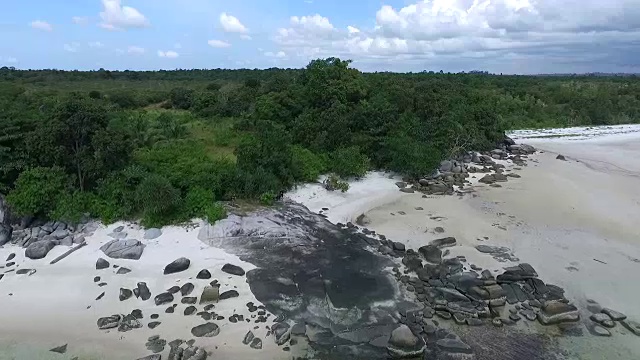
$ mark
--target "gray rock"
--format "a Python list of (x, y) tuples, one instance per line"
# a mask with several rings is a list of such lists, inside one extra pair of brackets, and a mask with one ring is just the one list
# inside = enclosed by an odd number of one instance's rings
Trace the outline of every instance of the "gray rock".
[(199, 279), (209, 279), (211, 278), (211, 274), (208, 270), (204, 269), (197, 274), (196, 278)]
[(52, 233), (51, 232), (51, 236), (57, 240), (61, 240), (69, 236), (70, 234), (68, 230), (59, 228)]
[(195, 314), (197, 312), (197, 308), (194, 306), (187, 306), (189, 307), (185, 308), (184, 313), (185, 316), (189, 316)]
[(239, 295), (239, 293), (235, 290), (229, 290), (224, 292), (219, 295), (219, 300), (223, 300), (238, 297)]
[(579, 321), (580, 317), (578, 310), (574, 305), (567, 304), (556, 300), (552, 300), (545, 303), (542, 309), (538, 314), (538, 319), (541, 324), (548, 325), (558, 324), (568, 322), (575, 322)]
[(206, 286), (203, 290), (203, 291), (200, 297), (200, 304), (205, 304), (209, 303), (218, 302), (220, 296), (219, 293), (219, 287), (215, 286)]
[(590, 317), (591, 320), (603, 326), (608, 328), (612, 328), (615, 327), (615, 323), (611, 318), (609, 315), (603, 313), (600, 313), (596, 314), (592, 314)]
[(407, 188), (402, 188), (398, 191), (405, 193), (415, 193), (415, 189), (414, 188), (410, 188), (406, 187)]
[(254, 338), (250, 344), (250, 347), (257, 350), (262, 349), (262, 341), (261, 339), (256, 337), (257, 338)]
[(173, 302), (174, 298), (173, 294), (167, 292), (157, 295), (154, 299), (154, 301), (157, 306)]
[(418, 343), (418, 339), (412, 332), (408, 326), (404, 325), (401, 325), (392, 331), (389, 341), (390, 344), (401, 348), (410, 348), (416, 346)]
[(626, 320), (621, 320), (621, 324), (626, 328), (633, 333), (638, 336), (640, 336), (640, 323), (637, 322), (632, 320), (624, 319)]
[(589, 327), (590, 332), (596, 336), (609, 337), (611, 336), (611, 332), (607, 329), (599, 325), (595, 324), (592, 325), (594, 326)]
[(112, 232), (115, 233), (120, 233), (124, 230), (124, 226), (120, 226), (116, 227)]
[(113, 328), (118, 327), (119, 324), (122, 319), (121, 315), (116, 314), (111, 316), (99, 318), (97, 321), (97, 325), (100, 330), (104, 330)]
[(188, 282), (184, 284), (183, 284), (180, 290), (182, 296), (187, 296), (191, 294), (195, 288), (193, 284), (189, 282)]
[(251, 343), (255, 337), (255, 336), (252, 331), (248, 331), (244, 338), (242, 342), (245, 345), (247, 345)]
[(12, 238), (13, 228), (8, 224), (0, 223), (0, 246), (2, 246), (10, 242)]
[(119, 240), (124, 239), (129, 235), (125, 232), (113, 232), (108, 234), (108, 236), (112, 237), (114, 239)]
[(442, 261), (442, 252), (437, 246), (433, 245), (425, 245), (427, 246), (423, 246), (418, 249), (419, 253), (423, 255), (426, 260), (427, 261), (434, 264), (440, 264)]
[(124, 301), (132, 297), (133, 296), (133, 292), (129, 289), (124, 288), (120, 288), (119, 300), (122, 301)]
[(139, 241), (134, 239), (128, 239), (126, 240), (113, 240), (104, 245), (100, 248), (107, 257), (118, 259), (125, 259), (136, 260), (140, 259), (144, 249), (145, 245)]
[(217, 324), (209, 322), (207, 322), (207, 323), (193, 327), (191, 330), (191, 334), (196, 337), (213, 337), (218, 335), (220, 331), (220, 329)]
[(160, 229), (154, 228), (150, 228), (146, 230), (143, 237), (148, 240), (155, 239), (161, 236), (162, 235), (162, 231)]
[(441, 350), (452, 353), (457, 353), (470, 354), (472, 353), (472, 349), (458, 338), (452, 338), (446, 337), (448, 338), (441, 339), (436, 342), (437, 347)]
[(174, 294), (178, 293), (178, 291), (179, 293), (181, 288), (178, 286), (172, 286), (171, 288), (167, 289), (167, 292)]
[(152, 354), (144, 357), (136, 359), (138, 360), (160, 360), (162, 359), (161, 354)]
[(282, 345), (287, 342), (290, 338), (290, 325), (285, 322), (280, 322), (272, 325), (271, 330), (274, 336), (275, 343), (278, 345)]
[(222, 271), (226, 273), (239, 276), (243, 276), (245, 275), (245, 271), (240, 267), (235, 265), (230, 264), (226, 264), (222, 267)]
[(452, 162), (448, 160), (445, 160), (440, 163), (439, 170), (442, 172), (451, 172), (453, 168), (454, 167)]
[(406, 249), (404, 244), (399, 242), (393, 242), (393, 248), (394, 250), (404, 252), (405, 250)]
[(48, 253), (56, 245), (52, 241), (46, 240), (35, 242), (29, 245), (25, 251), (25, 256), (31, 259), (41, 259), (45, 257)]
[(96, 263), (96, 270), (99, 270), (103, 269), (108, 268), (110, 267), (110, 263), (106, 260), (102, 258), (99, 258)]
[(165, 275), (174, 273), (181, 272), (189, 268), (190, 264), (190, 260), (188, 258), (182, 257), (175, 260), (169, 264), (164, 268), (164, 273)]
[(609, 316), (612, 320), (617, 321), (625, 320), (627, 317), (627, 316), (621, 313), (616, 311), (609, 308), (603, 308), (601, 312)]
[(149, 323), (148, 326), (150, 329), (154, 329), (160, 325), (161, 325), (161, 322), (157, 321), (153, 321)]
[(138, 282), (137, 284), (137, 288), (133, 290), (133, 292), (137, 298), (139, 298), (143, 300), (143, 301), (147, 301), (151, 297), (151, 293), (145, 282)]
[(403, 182), (396, 182), (395, 185), (400, 189), (406, 188), (407, 187), (407, 183)]
[(430, 245), (433, 245), (439, 248), (454, 246), (456, 245), (456, 239), (453, 237), (447, 237), (445, 238), (437, 239), (430, 242)]
[(62, 354), (66, 353), (67, 349), (67, 344), (66, 344), (50, 349), (51, 352), (53, 352), (57, 353)]
[(163, 351), (166, 345), (166, 340), (158, 338), (153, 338), (155, 339), (149, 339), (145, 345), (147, 349), (148, 350), (154, 353), (159, 353)]
[(295, 324), (294, 324), (292, 328), (291, 329), (291, 334), (295, 336), (304, 336), (306, 333), (306, 324), (304, 323), (299, 322)]
[(131, 272), (131, 270), (125, 267), (121, 267), (117, 270), (116, 274), (127, 274)]
[(118, 331), (121, 332), (127, 332), (133, 329), (141, 328), (142, 326), (141, 322), (132, 314), (131, 314), (124, 316), (124, 317), (118, 327)]
[(560, 154), (555, 158), (558, 160), (566, 161), (566, 160), (565, 156), (564, 156)]
[(73, 236), (73, 241), (72, 239), (73, 244), (80, 244), (84, 242), (85, 242), (85, 236), (77, 234)]
[(192, 305), (197, 303), (197, 297), (184, 297), (181, 299), (181, 303), (184, 304), (190, 304)]

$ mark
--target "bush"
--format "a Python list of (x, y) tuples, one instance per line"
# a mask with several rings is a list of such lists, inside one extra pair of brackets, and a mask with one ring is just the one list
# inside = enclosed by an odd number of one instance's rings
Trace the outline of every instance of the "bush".
[(170, 100), (173, 107), (179, 109), (188, 109), (192, 106), (194, 90), (190, 89), (183, 88), (179, 88), (175, 88), (171, 90), (170, 95)]
[(325, 172), (327, 167), (326, 164), (326, 159), (313, 153), (314, 152), (297, 145), (291, 147), (292, 161), (294, 176), (297, 181), (306, 182), (315, 182), (321, 174)]
[(185, 211), (184, 211), (188, 218), (203, 217), (205, 216), (209, 208), (213, 205), (214, 201), (214, 195), (212, 191), (201, 187), (195, 187), (188, 190), (184, 202)]
[(157, 221), (160, 216), (169, 214), (173, 210), (178, 209), (181, 200), (179, 191), (171, 185), (171, 183), (163, 176), (155, 174), (149, 174), (138, 186), (135, 195), (136, 201), (139, 209), (141, 209), (145, 218), (149, 216)]
[(84, 218), (86, 213), (90, 213), (95, 199), (94, 193), (74, 191), (76, 192), (65, 192), (61, 194), (56, 203), (54, 208), (49, 215), (50, 219), (74, 223), (79, 223)]
[(345, 192), (347, 192), (349, 188), (349, 184), (346, 182), (341, 180), (338, 176), (334, 174), (330, 174), (326, 180), (324, 182), (325, 189), (329, 190), (327, 191), (332, 191), (339, 190), (344, 193)]
[(211, 224), (212, 224), (219, 220), (223, 219), (227, 217), (227, 213), (223, 205), (219, 203), (214, 203), (210, 205), (209, 205), (206, 211), (206, 220)]
[(15, 187), (7, 196), (6, 201), (11, 207), (15, 214), (22, 216), (49, 216), (54, 209), (61, 196), (65, 193), (69, 187), (69, 179), (62, 169), (58, 167), (47, 168), (43, 167), (39, 167), (23, 171), (16, 180)]
[(260, 202), (264, 205), (270, 206), (274, 204), (276, 200), (276, 195), (274, 192), (270, 191), (269, 192), (263, 193), (260, 197)]
[(335, 151), (330, 154), (330, 161), (329, 170), (342, 177), (348, 178), (351, 177), (361, 177), (365, 175), (369, 168), (369, 158), (361, 153), (359, 147), (355, 146), (345, 148), (341, 148)]
[(88, 94), (90, 98), (95, 99), (100, 99), (102, 96), (100, 92), (95, 90), (91, 91)]
[(215, 92), (219, 90), (220, 90), (221, 86), (220, 84), (216, 82), (211, 82), (213, 83), (209, 83), (206, 87), (206, 90), (210, 91)]

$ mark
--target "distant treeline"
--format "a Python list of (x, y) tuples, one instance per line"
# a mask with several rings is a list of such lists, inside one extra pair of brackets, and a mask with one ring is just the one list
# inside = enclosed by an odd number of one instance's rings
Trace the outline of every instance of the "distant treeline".
[(430, 173), (440, 160), (466, 150), (492, 149), (507, 129), (633, 123), (640, 119), (640, 83), (634, 77), (577, 77), (499, 76), (475, 72), (470, 74), (422, 73), (364, 73), (349, 67), (350, 62), (331, 58), (311, 62), (305, 69), (133, 71), (24, 71), (0, 68), (0, 188), (18, 214), (69, 220), (86, 212), (107, 220), (142, 218), (146, 224), (163, 224), (200, 216), (216, 219), (225, 213), (217, 201), (244, 199), (270, 203), (283, 191), (300, 182), (315, 181), (321, 173), (331, 173), (343, 178), (362, 176), (368, 169), (389, 169), (417, 178)]

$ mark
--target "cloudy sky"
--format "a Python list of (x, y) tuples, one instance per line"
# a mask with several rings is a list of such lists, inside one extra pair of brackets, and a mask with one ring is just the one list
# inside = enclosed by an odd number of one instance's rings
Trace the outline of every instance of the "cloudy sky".
[(500, 73), (600, 72), (640, 72), (640, 0), (213, 0), (21, 0), (3, 2), (0, 19), (0, 66), (23, 68), (96, 69), (101, 67), (109, 69), (241, 68), (302, 67), (311, 59), (334, 56), (354, 60), (354, 66), (365, 71), (459, 71), (482, 70)]

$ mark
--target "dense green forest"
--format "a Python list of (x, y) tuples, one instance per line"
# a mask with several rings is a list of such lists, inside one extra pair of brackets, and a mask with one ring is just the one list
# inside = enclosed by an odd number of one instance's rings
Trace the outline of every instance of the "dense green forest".
[(349, 67), (350, 62), (334, 58), (313, 61), (304, 69), (230, 70), (188, 70), (143, 72), (102, 70), (89, 72), (0, 68), (0, 188), (16, 214), (74, 221), (87, 212), (108, 222), (120, 219), (141, 219), (145, 225), (160, 225), (202, 216), (212, 220), (225, 216), (220, 201), (242, 199), (272, 203), (281, 192), (301, 182), (315, 181), (320, 174), (333, 173), (333, 179), (362, 176), (368, 169), (388, 169), (414, 177), (430, 173), (440, 160), (465, 150), (488, 150), (503, 138), (506, 129), (631, 123), (640, 121), (640, 84), (635, 77), (547, 77), (428, 73), (363, 73)]

